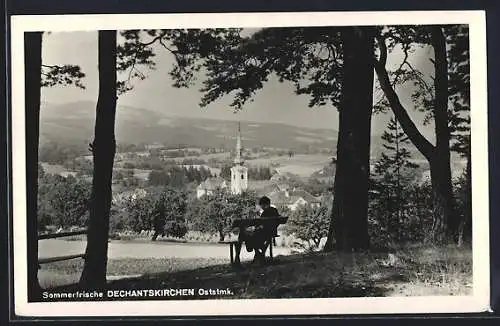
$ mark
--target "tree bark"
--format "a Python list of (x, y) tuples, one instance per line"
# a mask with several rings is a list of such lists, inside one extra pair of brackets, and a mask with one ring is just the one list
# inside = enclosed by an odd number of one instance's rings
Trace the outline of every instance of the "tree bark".
[(436, 139), (435, 156), (434, 160), (430, 163), (433, 193), (433, 202), (438, 205), (433, 208), (434, 221), (432, 231), (433, 241), (438, 244), (446, 242), (447, 238), (451, 240), (457, 241), (458, 222), (453, 213), (453, 201), (450, 159), (450, 132), (448, 120), (448, 65), (446, 55), (446, 41), (441, 26), (431, 26), (431, 40), (435, 55), (435, 78), (434, 83), (435, 93), (434, 116)]
[(471, 178), (471, 160), (470, 143), (467, 155), (466, 178), (466, 195), (464, 200), (465, 202), (465, 211), (459, 226), (458, 235), (458, 239), (457, 243), (460, 248), (465, 241), (470, 241), (472, 237), (472, 207), (471, 203), (472, 199)]
[[(431, 162), (430, 163), (431, 181), (433, 200), (433, 222), (430, 235), (427, 240), (435, 244), (444, 244), (448, 239), (447, 237), (449, 228), (447, 227), (449, 224), (450, 214), (453, 204), (451, 195), (451, 179), (446, 178), (446, 166), (441, 160), (436, 160)], [(448, 185), (448, 179), (450, 184)]]
[(25, 122), (26, 156), (26, 182), (27, 192), (26, 196), (27, 212), (26, 223), (27, 221), (27, 243), (28, 301), (33, 301), (37, 299), (41, 293), (38, 278), (38, 210), (37, 206), (38, 186), (38, 162), (39, 130), (41, 91), (42, 40), (42, 32), (29, 32), (24, 34), (25, 68)]
[(472, 178), (471, 163), (471, 159), (470, 142), (469, 147), (467, 161), (467, 166), (466, 170), (467, 176), (467, 189), (466, 206), (466, 210), (465, 217), (466, 217), (464, 229), (464, 234), (467, 240), (470, 241), (472, 240)]
[(109, 229), (109, 219), (112, 196), (112, 175), (116, 144), (114, 129), (115, 125), (116, 103), (117, 96), (116, 91), (116, 31), (99, 31), (98, 40), (99, 93), (96, 109), (96, 116), (94, 140), (91, 146), (94, 164), (92, 194), (87, 239), (85, 263), (80, 282), (84, 288), (103, 288), (106, 284), (106, 277)]
[(369, 173), (371, 120), (373, 101), (373, 49), (374, 35), (369, 27), (347, 27), (342, 30), (343, 53), (344, 59), (341, 106), (339, 112), (339, 134), (337, 146), (337, 166), (335, 176), (333, 208), (329, 232), (324, 250), (329, 251), (335, 249), (345, 251), (369, 249), (368, 222), (367, 218), (368, 210), (368, 191)]

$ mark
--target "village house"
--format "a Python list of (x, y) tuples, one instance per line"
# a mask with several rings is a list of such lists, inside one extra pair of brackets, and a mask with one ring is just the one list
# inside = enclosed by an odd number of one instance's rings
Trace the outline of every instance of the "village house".
[(145, 197), (147, 195), (147, 191), (141, 188), (135, 188), (137, 189), (120, 192), (117, 192), (112, 198), (112, 203), (115, 205), (119, 206), (130, 200), (134, 200)]
[(321, 198), (316, 197), (306, 191), (298, 189), (292, 190), (279, 190), (266, 194), (271, 200), (273, 206), (278, 207), (286, 207), (292, 211), (295, 211), (301, 207), (306, 206), (315, 207), (319, 207), (321, 204)]
[(213, 177), (207, 179), (200, 184), (196, 189), (196, 194), (197, 198), (200, 198), (206, 195), (209, 196), (213, 194), (217, 189), (226, 190), (228, 186), (226, 180), (220, 177)]
[(153, 142), (155, 143), (145, 145), (145, 148), (148, 150), (155, 149), (159, 149), (163, 147), (164, 147), (164, 145), (157, 142)]

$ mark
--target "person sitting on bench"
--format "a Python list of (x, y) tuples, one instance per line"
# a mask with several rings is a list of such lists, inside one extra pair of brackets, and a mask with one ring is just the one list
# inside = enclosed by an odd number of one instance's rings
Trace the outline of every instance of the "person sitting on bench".
[[(268, 244), (265, 242), (277, 234), (277, 225), (270, 228), (263, 225), (259, 225), (253, 228), (248, 228), (239, 233), (238, 242), (236, 246), (236, 263), (240, 264), (240, 255), (242, 243), (245, 242), (246, 250), (249, 252), (255, 251), (254, 261), (264, 262), (265, 254)], [(260, 218), (275, 218), (281, 216), (276, 208), (271, 206), (271, 200), (265, 196), (260, 198), (259, 205), (262, 210), (260, 214)]]

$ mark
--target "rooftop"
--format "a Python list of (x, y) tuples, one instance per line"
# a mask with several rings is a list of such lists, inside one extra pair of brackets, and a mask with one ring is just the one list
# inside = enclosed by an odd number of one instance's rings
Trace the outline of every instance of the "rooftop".
[(207, 179), (201, 183), (198, 187), (200, 189), (210, 190), (214, 190), (218, 188), (224, 188), (228, 185), (227, 184), (226, 180), (220, 177), (213, 177)]

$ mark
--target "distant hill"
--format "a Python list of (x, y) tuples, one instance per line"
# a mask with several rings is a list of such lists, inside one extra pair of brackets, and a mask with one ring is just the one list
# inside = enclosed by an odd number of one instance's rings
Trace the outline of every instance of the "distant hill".
[[(171, 146), (182, 144), (194, 147), (218, 147), (225, 146), (229, 148), (234, 147), (237, 126), (235, 121), (228, 121), (197, 118), (192, 118), (163, 115), (146, 109), (120, 105), (117, 109), (116, 131), (118, 143), (152, 143), (156, 142)], [(289, 125), (276, 123), (262, 123), (241, 121), (241, 126), (244, 146), (248, 148), (253, 147), (302, 148), (309, 146), (319, 148), (333, 148), (336, 144), (337, 132), (334, 130), (301, 128)], [(41, 115), (41, 141), (76, 142), (88, 141), (92, 138), (95, 119), (95, 103), (83, 101), (54, 105), (43, 103)]]
[[(237, 126), (235, 121), (171, 116), (146, 109), (128, 106), (118, 106), (117, 110), (116, 133), (118, 143), (136, 144), (145, 143), (159, 143), (170, 146), (186, 145), (192, 147), (219, 147), (234, 148)], [(325, 129), (305, 128), (279, 123), (269, 123), (241, 121), (243, 144), (245, 148), (260, 147), (271, 147), (297, 150), (302, 148), (335, 149), (337, 141), (337, 131), (333, 129)], [(58, 104), (42, 103), (40, 136), (41, 142), (52, 141), (63, 143), (74, 143), (85, 144), (92, 139), (95, 120), (95, 103), (90, 101), (77, 101), (72, 103)], [(371, 139), (372, 157), (378, 157), (383, 150), (381, 134), (374, 134)], [(421, 158), (418, 152), (413, 148), (414, 158)]]

